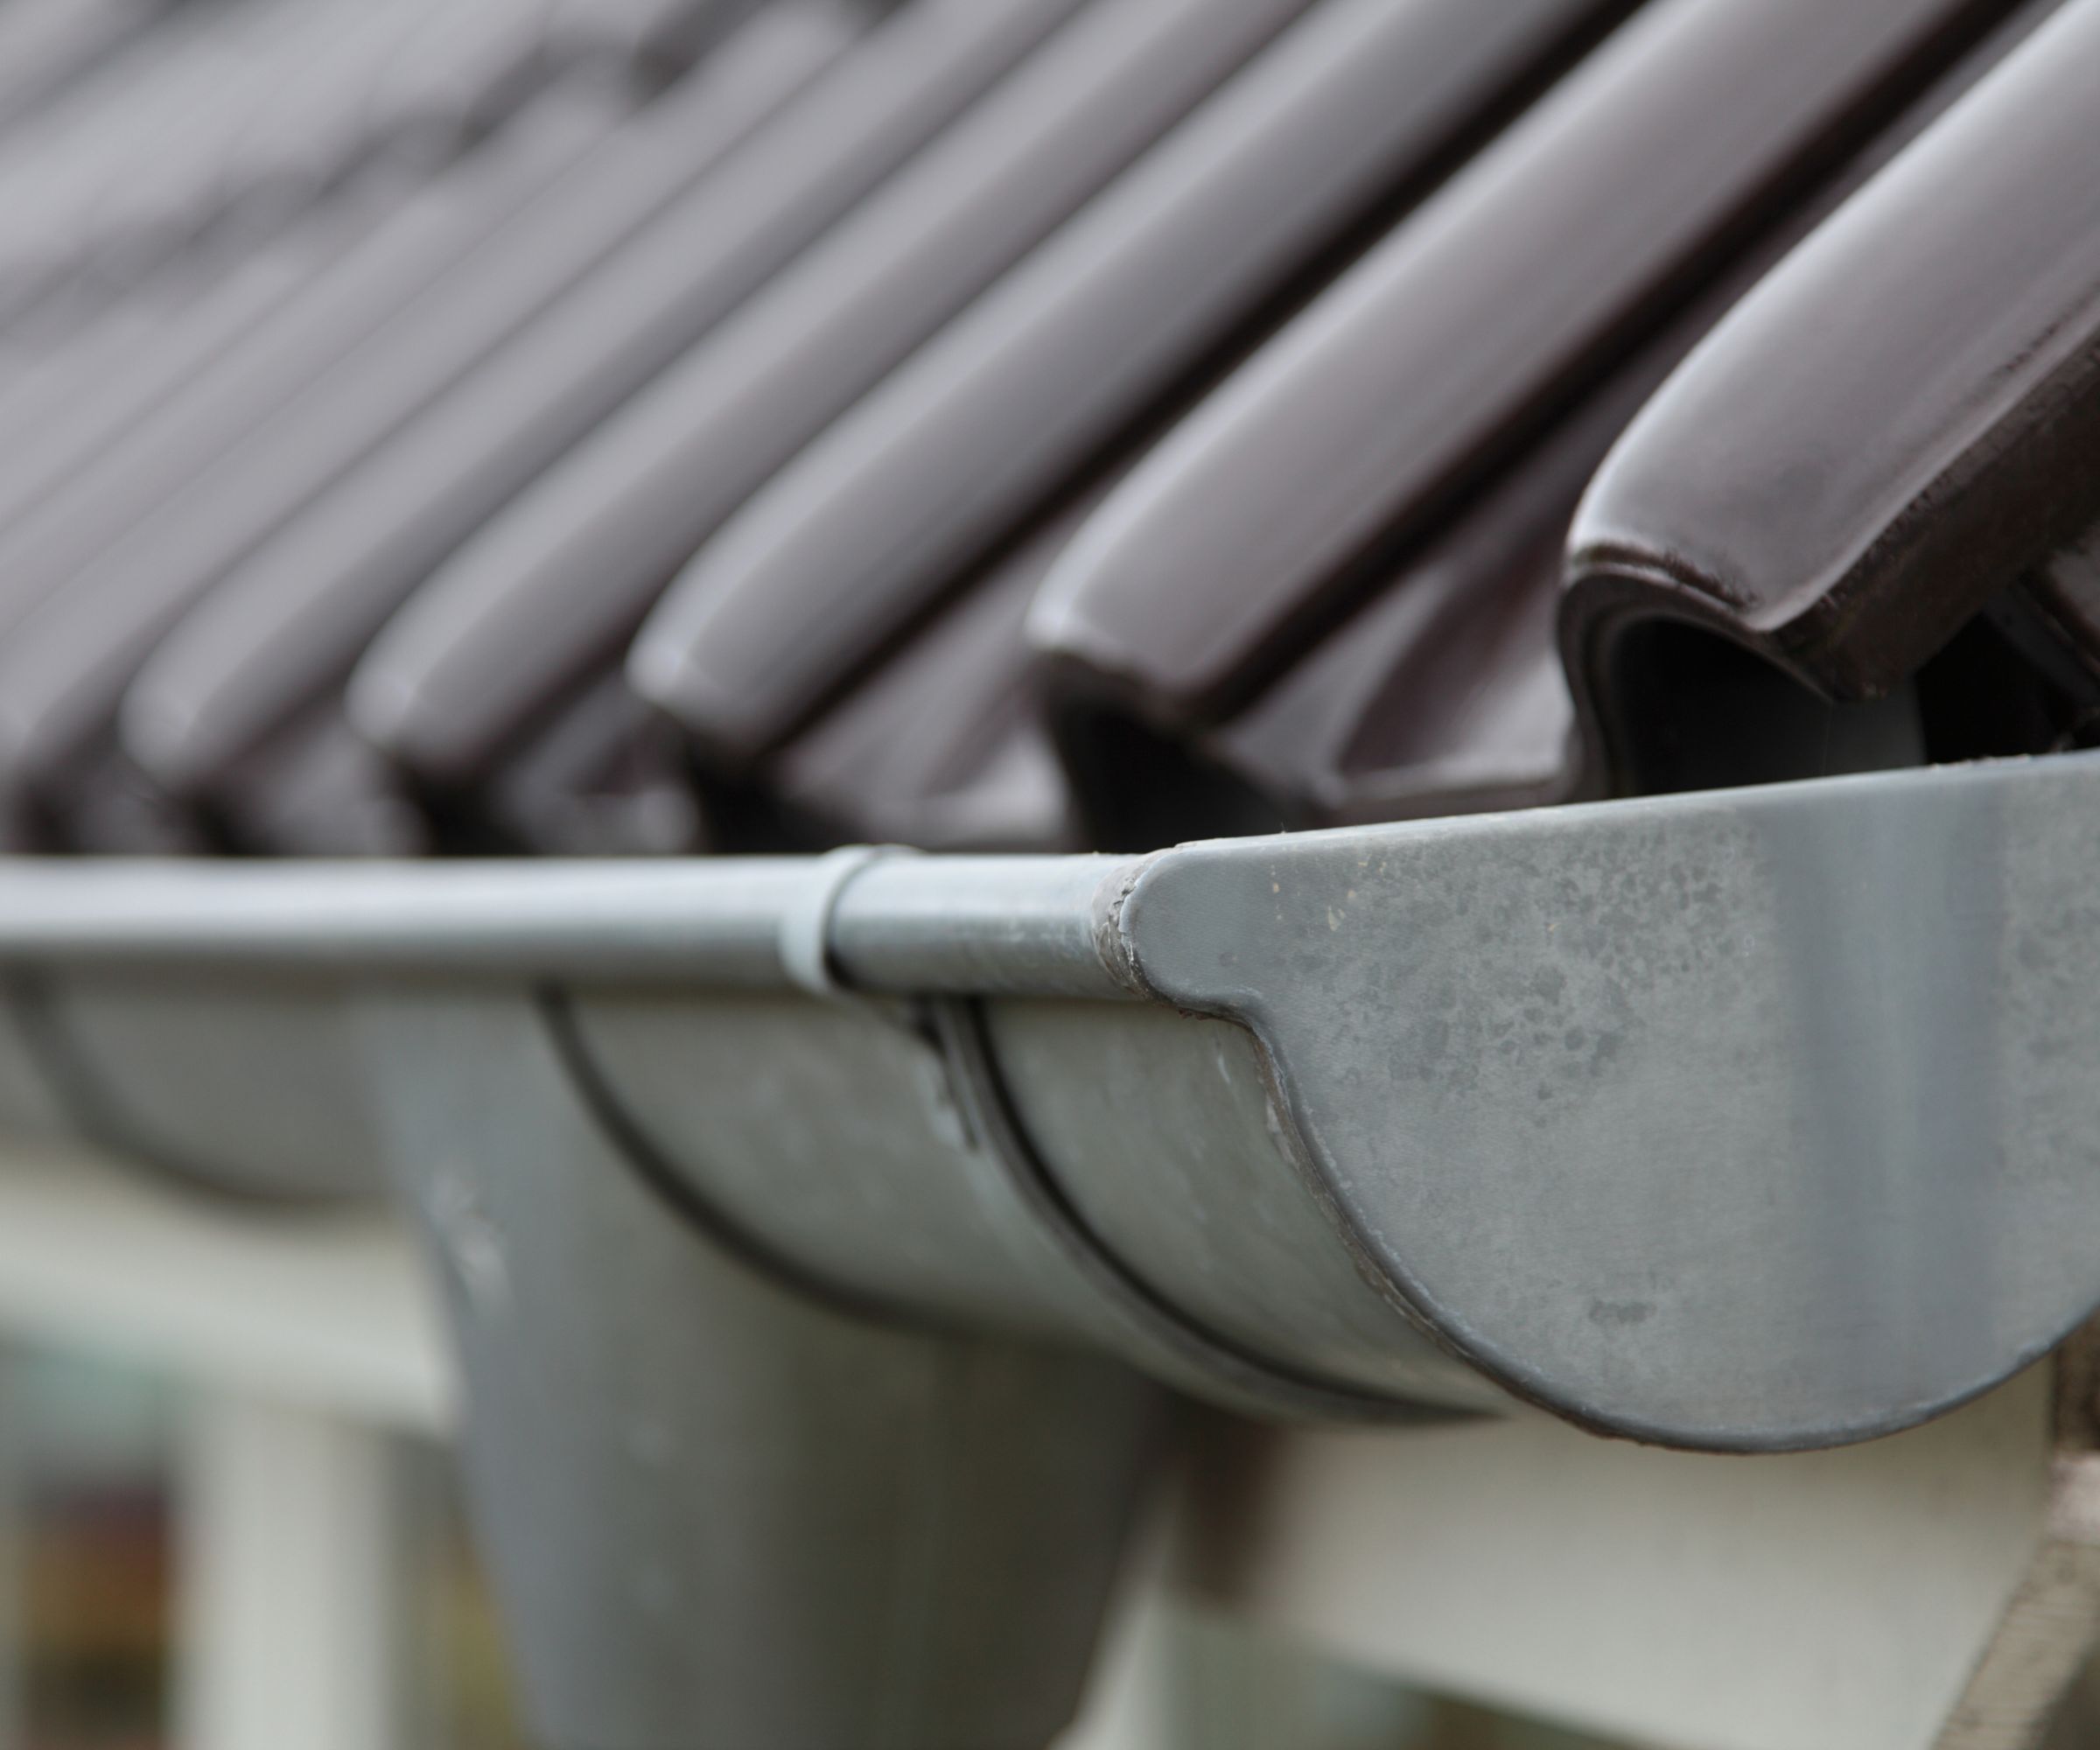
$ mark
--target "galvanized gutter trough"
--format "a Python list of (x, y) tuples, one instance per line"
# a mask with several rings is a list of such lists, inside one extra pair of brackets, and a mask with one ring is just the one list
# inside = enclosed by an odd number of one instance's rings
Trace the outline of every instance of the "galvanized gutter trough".
[(279, 1197), (396, 1190), (443, 1260), (469, 1389), (469, 1465), (538, 1715), (562, 1745), (880, 1743), (897, 1718), (930, 1742), (1046, 1742), (1069, 1710), (1158, 1426), (1155, 1382), (1245, 1412), (1325, 1422), (1548, 1410), (1601, 1433), (1695, 1449), (1760, 1452), (1845, 1443), (1928, 1419), (2010, 1376), (2100, 1305), (2100, 753), (1194, 845), (1143, 858), (940, 858), (856, 850), (827, 857), (632, 864), (219, 865), (19, 861), (0, 869), (0, 956), (10, 981), (0, 1090), (13, 1128), (74, 1132), (212, 1185)]

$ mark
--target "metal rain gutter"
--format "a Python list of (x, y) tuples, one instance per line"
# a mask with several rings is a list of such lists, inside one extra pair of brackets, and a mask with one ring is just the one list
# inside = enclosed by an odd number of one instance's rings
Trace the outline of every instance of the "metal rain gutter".
[[(0, 867), (0, 956), (14, 971), (16, 1026), (37, 1040), (12, 1078), (46, 1086), (54, 1054), (74, 1060), (79, 1116), (155, 1106), (171, 1153), (272, 1190), (312, 1183), (297, 1158), (242, 1170), (243, 1114), (199, 1085), (188, 1108), (138, 1086), (158, 996), (178, 990), (189, 1060), (209, 1054), (218, 1004), (364, 1095), (400, 1082), (382, 1026), (340, 1057), (331, 1028), (449, 990), (550, 1011), (706, 1199), (779, 1231), (779, 1247), (848, 1292), (948, 1317), (1009, 1318), (1099, 1338), (1003, 1264), (969, 1291), (932, 1292), (876, 1226), (828, 1238), (758, 1206), (792, 1198), (700, 1144), (724, 1101), (774, 1110), (777, 1089), (708, 1085), (718, 1026), (879, 1074), (905, 1086), (883, 1138), (863, 1113), (804, 1105), (798, 1118), (834, 1152), (794, 1169), (826, 1201), (883, 1154), (912, 1162), (912, 1199), (966, 1251), (991, 1244), (988, 1184), (929, 1174), (924, 1162), (973, 1102), (1008, 1108), (1078, 1227), (1197, 1326), (1241, 1327), (1281, 1370), (1380, 1397), (1481, 1402), (1469, 1373), (1606, 1432), (1698, 1448), (1764, 1449), (1861, 1438), (1942, 1410), (2039, 1351), (2100, 1298), (2100, 1276), (2070, 1265), (2068, 1138), (2100, 1109), (2082, 975), (2100, 948), (2082, 873), (2100, 834), (2100, 755), (2070, 756), (1189, 846), (1145, 858), (920, 858), (877, 850), (678, 864), (270, 865), (20, 861)], [(387, 1149), (314, 1138), (346, 1186), (378, 1184)], [(234, 1027), (224, 1074), (248, 1089), (257, 1069)], [(2017, 1256), (2022, 1288), (1977, 1266)]]
[[(9, 976), (0, 1106), (14, 1128), (63, 1128), (225, 1186), (280, 1196), (395, 1190), (442, 1260), (470, 1395), (467, 1461), (536, 1714), (555, 1742), (878, 1743), (866, 1723), (981, 1705), (1046, 1742), (1069, 1708), (1157, 1422), (1153, 1382), (1266, 1417), (1339, 1421), (1547, 1410), (1601, 1433), (1698, 1449), (1760, 1452), (1855, 1441), (1931, 1418), (2009, 1376), (2100, 1305), (2100, 1200), (2089, 1191), (2100, 1096), (2100, 753), (1194, 845), (1140, 858), (832, 857), (634, 864), (218, 865), (18, 861), (0, 866), (0, 962)], [(886, 1644), (902, 1610), (924, 1619), (911, 1650)]]

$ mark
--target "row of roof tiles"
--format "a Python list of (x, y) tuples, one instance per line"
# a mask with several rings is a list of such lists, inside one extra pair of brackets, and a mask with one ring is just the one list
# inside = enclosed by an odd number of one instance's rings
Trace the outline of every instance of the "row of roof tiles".
[(744, 849), (882, 837), (937, 846), (1150, 846), (1191, 836), (1472, 809), (2072, 745), (2100, 706), (2100, 599), (2087, 534), (2100, 226), (2090, 177), (2100, 0), (782, 0), (290, 4), (290, 0), (6, 0), (0, 33), (0, 182), (18, 190), (1, 240), (0, 795), (20, 848), (313, 852)]

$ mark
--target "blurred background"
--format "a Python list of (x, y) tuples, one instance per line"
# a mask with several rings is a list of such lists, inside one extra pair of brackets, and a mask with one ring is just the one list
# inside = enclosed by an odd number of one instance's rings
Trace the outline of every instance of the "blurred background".
[[(6, 1750), (167, 1750), (173, 1746), (180, 1664), (181, 1468), (187, 1456), (183, 1389), (144, 1370), (56, 1350), (9, 1347), (0, 1355), (0, 1745)], [(1604, 1741), (1406, 1690), (1186, 1606), (1154, 1606), (1138, 1628), (1115, 1681), (1144, 1687), (1148, 1741), (1126, 1750), (1611, 1750)], [(400, 1437), (389, 1447), (400, 1505), (401, 1750), (527, 1750), (511, 1707), (500, 1633), (463, 1522), (450, 1455), (438, 1445)], [(1074, 1741), (1074, 1750), (1125, 1744), (1111, 1723)]]
[[(0, 1744), (7, 1750), (167, 1750), (175, 1744), (181, 1650), (182, 1466), (200, 1456), (186, 1440), (186, 1391), (152, 1372), (59, 1349), (16, 1346), (3, 1351), (0, 1452)], [(1089, 1718), (1067, 1740), (1070, 1750), (1670, 1750), (1624, 1745), (1404, 1687), (1181, 1602), (1151, 1601), (1124, 1623)], [(400, 1750), (527, 1750), (511, 1705), (500, 1629), (475, 1563), (448, 1452), (432, 1442), (396, 1436), (387, 1447), (399, 1513)], [(2090, 1674), (2049, 1739), (2047, 1750), (2081, 1750), (2100, 1741), (2100, 1670)]]
[[(164, 1750), (174, 1744), (182, 1628), (178, 1605), (183, 1547), (178, 1480), (186, 1459), (184, 1391), (150, 1372), (47, 1348), (5, 1349), (0, 1511), (1, 1744), (7, 1750)], [(1128, 1656), (1166, 1727), (1144, 1750), (1611, 1750), (1602, 1741), (1401, 1688), (1186, 1606), (1148, 1614)], [(391, 1443), (390, 1460), (401, 1501), (401, 1750), (527, 1750), (511, 1707), (500, 1634), (463, 1523), (450, 1456), (440, 1446), (403, 1438)]]

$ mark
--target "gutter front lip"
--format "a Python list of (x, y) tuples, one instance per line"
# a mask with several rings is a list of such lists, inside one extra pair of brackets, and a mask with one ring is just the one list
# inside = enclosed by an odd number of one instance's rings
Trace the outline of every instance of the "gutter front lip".
[(821, 857), (605, 861), (221, 863), (177, 859), (0, 859), (0, 962), (23, 966), (302, 972), (332, 976), (436, 976), (521, 979), (574, 978), (729, 990), (787, 990), (800, 983), (781, 946), (817, 904), (829, 909), (824, 936), (843, 982), (868, 994), (1064, 996), (1114, 999), (1136, 994), (1102, 948), (1102, 893), (1120, 891), (1145, 859), (1112, 857), (914, 857), (876, 858), (836, 888)]
[[(789, 990), (802, 984), (780, 946), (816, 903), (828, 907), (827, 942), (842, 984), (876, 995), (1030, 995), (1169, 1000), (1148, 978), (1139, 946), (1122, 923), (1125, 901), (1187, 852), (1284, 857), (1344, 842), (1374, 855), (1393, 845), (1523, 836), (1536, 822), (1576, 829), (1636, 815), (1696, 811), (1730, 794), (1842, 799), (1942, 781), (1955, 772), (1984, 781), (2039, 763), (2023, 757), (1765, 784), (1749, 792), (1689, 792), (1188, 844), (1139, 855), (875, 855), (841, 885), (827, 856), (770, 856), (656, 859), (257, 860), (0, 857), (0, 965), (267, 970), (332, 974), (480, 976), (504, 979), (586, 977), (704, 989)], [(2100, 752), (2047, 755), (2048, 764), (2100, 761)]]

